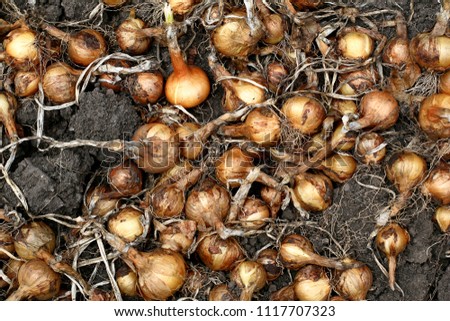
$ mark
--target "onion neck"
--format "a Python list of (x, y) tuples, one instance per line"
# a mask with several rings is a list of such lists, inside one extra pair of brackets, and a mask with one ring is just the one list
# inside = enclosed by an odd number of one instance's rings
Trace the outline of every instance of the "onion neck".
[(395, 273), (397, 264), (397, 260), (396, 256), (390, 256), (388, 260), (389, 270), (389, 284), (392, 291), (395, 291)]
[(48, 24), (44, 24), (42, 28), (44, 30), (54, 37), (61, 40), (61, 41), (66, 42), (69, 40), (70, 36), (71, 35), (53, 26)]
[(180, 48), (178, 43), (177, 36), (177, 31), (174, 25), (174, 18), (172, 10), (169, 4), (165, 4), (164, 10), (166, 26), (167, 26), (166, 37), (167, 37), (168, 47), (173, 68), (175, 74), (181, 75), (188, 74), (190, 71), (189, 67), (186, 63), (184, 59)]
[(250, 287), (242, 289), (242, 291), (240, 295), (240, 301), (251, 301), (254, 291), (254, 287), (256, 286), (250, 286)]
[(247, 127), (246, 124), (242, 123), (244, 124), (231, 125), (227, 126), (223, 126), (220, 131), (221, 134), (225, 136), (234, 137), (245, 137), (246, 135), (246, 131)]
[(20, 301), (25, 298), (26, 298), (27, 294), (28, 292), (29, 294), (29, 287), (25, 286), (20, 286), (17, 290), (10, 295), (5, 301)]

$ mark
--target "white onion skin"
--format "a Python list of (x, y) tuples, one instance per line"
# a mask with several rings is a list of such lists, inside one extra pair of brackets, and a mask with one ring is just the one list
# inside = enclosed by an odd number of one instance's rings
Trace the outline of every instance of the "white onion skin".
[(421, 104), (419, 111), (418, 121), (421, 128), (427, 135), (431, 139), (435, 140), (443, 138), (450, 138), (450, 94), (436, 94), (424, 99)]

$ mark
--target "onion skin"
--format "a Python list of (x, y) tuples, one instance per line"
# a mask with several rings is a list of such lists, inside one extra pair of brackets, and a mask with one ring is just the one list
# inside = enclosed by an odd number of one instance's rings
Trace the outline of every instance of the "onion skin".
[(372, 90), (374, 86), (378, 83), (379, 79), (379, 75), (377, 71), (372, 68), (368, 67), (361, 70), (358, 70), (340, 75), (338, 79), (340, 84), (339, 92), (343, 95), (351, 96), (363, 93), (367, 91)]
[(338, 37), (338, 50), (343, 57), (348, 59), (357, 60), (365, 60), (369, 58), (373, 52), (374, 48), (374, 42), (372, 38), (366, 34), (361, 32), (355, 31), (348, 31)]
[(208, 297), (208, 301), (237, 301), (237, 297), (229, 290), (227, 284), (220, 284), (215, 286), (211, 289)]
[(436, 140), (442, 138), (450, 138), (450, 94), (436, 94), (424, 99), (421, 104), (419, 111), (418, 121), (421, 128), (427, 135), (430, 139)]
[(326, 115), (324, 108), (318, 101), (312, 98), (304, 96), (297, 96), (289, 99), (284, 103), (281, 110), (288, 120), (292, 127), (296, 129), (301, 133), (305, 135), (310, 135), (315, 133), (319, 130)]
[(265, 220), (271, 217), (270, 209), (267, 206), (262, 200), (255, 198), (247, 198), (244, 203), (238, 215), (238, 218), (242, 227), (249, 229), (259, 229), (266, 224)]
[(268, 248), (258, 253), (257, 262), (261, 264), (264, 268), (266, 272), (267, 278), (268, 281), (272, 281), (276, 279), (281, 275), (283, 271), (283, 267), (278, 261), (278, 252), (274, 249)]
[[(119, 92), (123, 90), (124, 90), (124, 82), (117, 73), (104, 73), (99, 76), (98, 81), (103, 88), (111, 89), (115, 92)], [(129, 68), (131, 67), (129, 63), (125, 60), (115, 59), (110, 59), (104, 64), (106, 65), (116, 67)]]
[(438, 208), (437, 208), (435, 213), (433, 217), (434, 221), (437, 223), (442, 233), (449, 233), (450, 231), (450, 207), (448, 206), (442, 206)]
[[(335, 291), (345, 300), (357, 301), (361, 300), (365, 300), (368, 292), (372, 286), (373, 281), (373, 277), (372, 272), (368, 266), (364, 264), (362, 266), (341, 271), (335, 271), (336, 283), (335, 287)], [(343, 261), (350, 262), (357, 262), (356, 260), (347, 258)]]
[(412, 152), (404, 151), (393, 155), (389, 160), (388, 165), (386, 168), (386, 173), (388, 178), (396, 187), (400, 193), (406, 193), (408, 192), (420, 183), (425, 176), (427, 169), (427, 163), (422, 157)]
[(240, 301), (251, 301), (254, 292), (261, 290), (265, 286), (267, 279), (266, 273), (264, 267), (260, 264), (256, 262), (252, 261), (243, 261), (236, 266), (231, 272), (230, 279), (235, 282), (241, 290)]
[(18, 277), (19, 288), (6, 299), (6, 301), (18, 301), (24, 299), (28, 299), (32, 298), (38, 300), (49, 300), (58, 294), (60, 288), (61, 280), (60, 275), (54, 272), (44, 261), (36, 259), (32, 259), (21, 266), (19, 270)]
[(294, 195), (304, 210), (309, 211), (318, 212), (326, 210), (332, 204), (333, 188), (331, 180), (326, 176), (321, 174), (303, 173), (295, 177)]
[(38, 251), (43, 250), (52, 253), (55, 248), (56, 244), (56, 238), (54, 233), (48, 225), (41, 221), (34, 221), (24, 225), (20, 228), (18, 233), (14, 236), (14, 245), (17, 255), (21, 258), (27, 260), (36, 259)]
[(271, 212), (271, 218), (275, 219), (276, 218), (279, 211), (280, 211), (285, 194), (281, 191), (279, 191), (273, 188), (265, 186), (263, 186), (260, 191), (261, 195), (261, 199), (266, 203), (269, 208)]
[(289, 0), (289, 2), (293, 5), (299, 10), (310, 9), (314, 9), (319, 7), (323, 4), (323, 0)]
[(423, 68), (434, 71), (444, 71), (450, 67), (450, 38), (444, 35), (437, 36), (427, 33), (422, 33), (413, 38), (410, 43), (410, 51), (411, 55), (417, 64), (418, 64)]
[(236, 262), (245, 257), (242, 249), (237, 241), (234, 237), (229, 237), (225, 239), (220, 238), (220, 236), (216, 234), (216, 235), (199, 236), (200, 241), (197, 247), (196, 251), (199, 256), (201, 261), (209, 268), (213, 271), (228, 271), (232, 269)]
[(239, 187), (241, 183), (234, 181), (236, 180), (245, 178), (253, 167), (253, 159), (249, 156), (244, 153), (241, 149), (237, 147), (233, 147), (233, 148), (225, 152), (219, 159), (216, 164), (216, 175), (217, 179), (225, 185), (232, 187)]
[(267, 64), (267, 82), (270, 90), (274, 93), (278, 93), (281, 88), (282, 85), (284, 80), (288, 77), (288, 71), (285, 66), (280, 63), (274, 62)]
[(178, 15), (183, 15), (191, 11), (195, 4), (199, 2), (198, 0), (168, 0), (168, 2), (174, 13)]
[(162, 243), (161, 248), (167, 249), (184, 254), (187, 254), (190, 248), (193, 243), (195, 235), (197, 229), (197, 225), (195, 221), (189, 220), (182, 220), (163, 227), (157, 228), (160, 230), (159, 241)]
[[(379, 164), (384, 158), (386, 154), (386, 147), (379, 148), (384, 142), (384, 138), (380, 135), (374, 132), (370, 132), (368, 133), (363, 133), (359, 138), (356, 147), (356, 153), (358, 157), (363, 163), (368, 165), (375, 164)], [(379, 149), (376, 151), (374, 150)]]
[(153, 215), (160, 218), (168, 218), (175, 217), (181, 214), (184, 208), (185, 203), (185, 199), (184, 190), (181, 189), (174, 185), (170, 185), (166, 186), (158, 186), (151, 192), (150, 197), (150, 202)]
[[(14, 241), (13, 237), (6, 231), (2, 231), (4, 230), (0, 229), (0, 249), (6, 250), (12, 254), (15, 252)], [(5, 253), (1, 251), (0, 252), (0, 259), (7, 259), (10, 257)]]
[(324, 268), (314, 265), (306, 265), (300, 269), (297, 273), (295, 277), (294, 284), (294, 290), (296, 298), (301, 301), (326, 301), (329, 299), (331, 292), (331, 287), (330, 280), (326, 274)]
[(43, 76), (42, 83), (44, 94), (48, 100), (56, 104), (62, 104), (76, 100), (75, 99), (76, 83), (81, 72), (72, 68), (68, 65), (64, 63), (58, 62), (49, 66), (46, 70)]
[(15, 121), (15, 115), (18, 108), (18, 104), (16, 98), (11, 93), (7, 92), (0, 91), (0, 122), (4, 125), (6, 133), (8, 137), (12, 142), (19, 139), (18, 133), (18, 129), (17, 125)]
[(39, 74), (34, 71), (19, 71), (14, 78), (14, 91), (16, 96), (21, 97), (29, 97), (34, 95), (38, 91), (38, 87), (40, 80)]
[(92, 215), (102, 217), (106, 215), (117, 207), (120, 200), (108, 197), (112, 192), (109, 186), (104, 185), (100, 185), (92, 188), (88, 191), (86, 198), (86, 205), (83, 210), (88, 215)]
[(25, 25), (23, 25), (19, 28), (11, 31), (4, 40), (3, 45), (6, 55), (6, 63), (15, 69), (24, 70), (30, 70), (39, 64), (40, 56), (40, 52), (37, 43), (37, 37), (36, 33)]
[(402, 37), (395, 37), (390, 40), (386, 45), (383, 52), (382, 57), (383, 62), (398, 68), (412, 61), (409, 50), (409, 39)]
[(357, 163), (355, 159), (351, 155), (341, 154), (334, 154), (334, 155), (324, 160), (321, 164), (320, 169), (333, 181), (339, 183), (343, 183), (349, 180), (357, 170)]
[(143, 214), (139, 211), (131, 207), (126, 207), (121, 210), (115, 215), (111, 217), (108, 221), (108, 230), (112, 233), (118, 236), (128, 243), (135, 241), (138, 237), (142, 235), (144, 231), (144, 227), (142, 222), (143, 218)]
[(150, 48), (151, 42), (151, 38), (149, 37), (142, 31), (146, 26), (145, 22), (141, 19), (135, 17), (135, 9), (133, 8), (130, 12), (129, 17), (119, 25), (115, 32), (117, 42), (122, 51), (131, 55), (141, 55), (146, 53)]
[(136, 273), (131, 270), (128, 266), (123, 266), (117, 270), (116, 275), (116, 281), (121, 293), (126, 296), (130, 297), (134, 297), (138, 295), (137, 290), (137, 277)]
[(135, 103), (143, 105), (152, 104), (156, 103), (161, 97), (163, 93), (164, 89), (164, 78), (160, 72), (141, 72), (133, 74), (127, 77), (126, 83), (126, 87), (128, 90)]
[(423, 184), (421, 190), (424, 195), (429, 196), (436, 200), (442, 205), (450, 205), (450, 166), (445, 163), (440, 163), (438, 167), (431, 171), (428, 177)]
[(390, 287), (394, 292), (395, 288), (395, 272), (397, 264), (397, 257), (400, 253), (404, 251), (410, 240), (409, 233), (399, 225), (396, 223), (390, 223), (379, 230), (376, 239), (376, 243), (378, 248), (387, 256), (389, 264), (389, 283)]

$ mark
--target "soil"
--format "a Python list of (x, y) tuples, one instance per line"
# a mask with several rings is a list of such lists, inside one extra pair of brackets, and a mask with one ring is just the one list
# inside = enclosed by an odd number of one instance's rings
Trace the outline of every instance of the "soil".
[[(323, 213), (311, 213), (309, 221), (307, 226), (291, 205), (279, 215), (279, 222), (299, 222), (282, 233), (297, 232), (309, 237), (318, 253), (328, 256), (351, 256), (367, 264), (373, 272), (373, 285), (367, 296), (367, 300), (437, 300), (450, 301), (450, 259), (445, 257), (445, 251), (450, 250), (450, 238), (441, 233), (432, 219), (437, 204), (424, 198), (417, 189), (397, 221), (408, 228), (412, 241), (399, 257), (396, 275), (396, 279), (402, 291), (390, 291), (387, 278), (376, 264), (374, 256), (386, 267), (387, 262), (383, 254), (368, 248), (370, 234), (374, 230), (377, 214), (392, 201), (392, 193), (395, 189), (386, 178), (383, 165), (368, 167), (361, 164), (353, 178), (344, 184), (335, 185), (333, 205)], [(122, 156), (92, 147), (44, 150), (33, 141), (21, 145), (9, 173), (10, 178), (16, 183), (26, 197), (30, 212), (35, 215), (58, 213), (74, 217), (81, 215), (84, 194), (93, 177), (105, 177), (106, 170), (119, 162)], [(45, 112), (44, 135), (60, 141), (84, 140), (105, 141), (117, 139), (129, 140), (137, 127), (145, 122), (154, 110), (136, 105), (126, 92), (115, 93), (92, 82), (80, 97), (78, 105), (57, 111)], [(34, 21), (64, 22), (84, 20), (97, 5), (98, 0), (39, 0), (35, 1), (15, 0), (17, 7)], [(427, 142), (426, 138), (418, 131), (416, 123), (409, 116), (409, 105), (402, 107), (402, 116), (394, 128), (384, 134), (387, 141), (389, 154), (404, 148), (411, 148), (414, 141)], [(200, 283), (188, 282), (173, 300), (183, 297), (206, 301), (208, 291), (212, 285), (228, 281), (228, 274), (223, 272), (211, 272), (200, 263), (196, 255), (192, 254), (189, 260), (192, 271), (200, 271)], [(416, 0), (411, 22), (408, 27), (409, 36), (432, 29), (439, 6), (437, 0), (430, 1)], [(254, 258), (258, 250), (269, 244), (275, 247), (278, 230), (276, 224), (255, 236), (238, 238), (249, 258)], [(23, 99), (17, 114), (17, 123), (22, 126), (27, 136), (36, 133), (37, 105), (33, 100)], [(356, 5), (365, 11), (381, 8), (401, 9), (408, 18), (411, 13), (410, 0), (361, 1), (341, 0), (343, 4)], [(116, 10), (104, 10), (99, 27), (108, 34), (111, 45), (110, 52), (117, 49), (111, 32), (127, 15), (129, 6)], [(221, 114), (220, 104), (223, 92), (217, 84), (203, 110), (192, 110), (193, 115), (203, 123)], [(206, 36), (200, 32), (195, 38), (188, 55), (213, 78), (207, 63), (208, 48), (205, 44)], [(27, 217), (19, 200), (5, 180), (0, 180), (0, 208), (15, 209)], [(268, 300), (271, 293), (289, 284), (296, 272), (285, 270), (277, 280), (270, 283), (254, 297), (258, 300)], [(107, 277), (102, 265), (97, 265), (98, 270), (93, 278), (94, 266), (83, 267), (79, 271), (94, 284), (104, 281)], [(171, 70), (167, 51), (164, 47), (159, 54), (163, 74), (167, 77)], [(70, 234), (59, 238), (60, 243), (57, 250), (63, 257), (70, 254), (65, 243), (70, 241)], [(98, 249), (93, 245), (84, 252), (80, 260), (98, 256)], [(11, 20), (2, 1), (0, 5), (0, 18)], [(189, 43), (192, 29), (180, 39), (181, 48)], [(430, 164), (434, 159), (433, 155), (423, 154), (424, 149), (418, 149)], [(67, 229), (52, 222), (52, 227), (64, 234)], [(141, 249), (148, 249), (157, 245), (154, 241), (141, 245)], [(155, 177), (148, 175), (146, 185), (150, 187)], [(0, 301), (5, 298), (6, 292), (0, 288)], [(145, 1), (131, 1), (131, 5), (139, 4)], [(392, 29), (386, 29), (387, 35), (392, 35)], [(66, 279), (64, 285), (69, 289), (69, 283)], [(236, 288), (236, 284), (230, 283), (230, 288)]]

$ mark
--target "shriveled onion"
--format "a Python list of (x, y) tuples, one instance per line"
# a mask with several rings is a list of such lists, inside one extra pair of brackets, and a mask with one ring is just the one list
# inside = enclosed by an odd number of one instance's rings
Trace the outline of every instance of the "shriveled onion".
[(431, 139), (450, 138), (450, 94), (435, 94), (424, 99), (421, 104), (419, 111), (418, 121), (421, 128)]
[[(335, 287), (335, 291), (340, 294), (343, 299), (347, 299), (352, 301), (361, 300), (365, 300), (368, 292), (372, 286), (373, 280), (372, 270), (365, 264), (361, 266), (341, 271), (335, 271), (335, 275), (337, 280)], [(354, 263), (358, 261), (350, 258), (345, 258), (344, 261)]]

